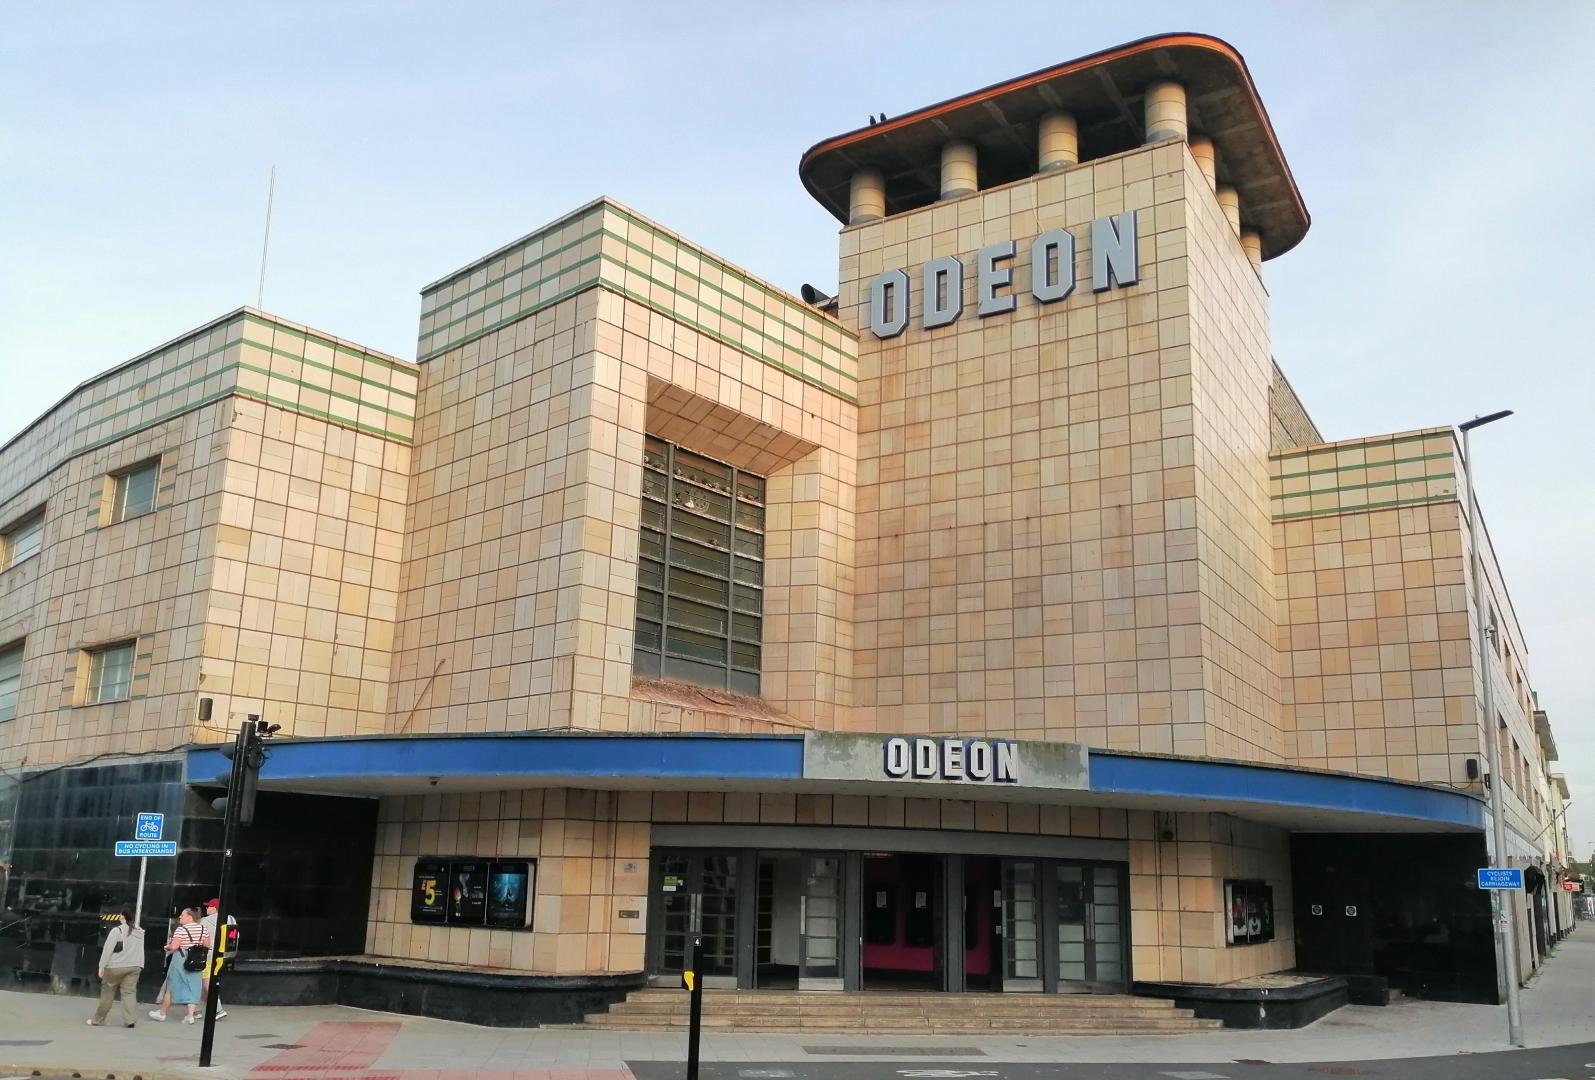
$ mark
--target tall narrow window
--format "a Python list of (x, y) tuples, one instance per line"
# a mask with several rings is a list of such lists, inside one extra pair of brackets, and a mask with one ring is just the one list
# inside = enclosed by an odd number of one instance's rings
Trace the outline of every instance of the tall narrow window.
[(634, 669), (637, 674), (670, 677), (757, 695), (761, 662), (765, 491), (764, 479), (649, 437), (644, 457)]
[(87, 655), (89, 661), (85, 705), (124, 700), (130, 696), (134, 651), (134, 642), (126, 642), (90, 651)]
[(115, 523), (151, 512), (154, 508), (160, 464), (159, 459), (153, 459), (142, 463), (114, 477), (110, 523)]
[(24, 650), (22, 642), (0, 649), (0, 722), (12, 720), (16, 715), (21, 682), (22, 663)]
[(41, 550), (44, 521), (44, 510), (40, 509), (9, 528), (0, 542), (0, 569), (7, 568), (35, 555)]

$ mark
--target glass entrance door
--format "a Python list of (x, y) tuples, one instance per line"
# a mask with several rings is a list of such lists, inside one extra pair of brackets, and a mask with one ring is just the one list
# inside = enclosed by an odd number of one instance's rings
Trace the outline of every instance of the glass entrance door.
[(799, 923), (801, 927), (798, 986), (800, 990), (842, 990), (844, 985), (842, 959), (843, 885), (843, 858), (839, 855), (809, 855), (804, 857), (803, 890), (800, 897)]
[(1041, 880), (1038, 862), (1033, 860), (1006, 860), (1003, 866), (1002, 913), (1003, 963), (1001, 988), (1007, 992), (1038, 992), (1044, 989), (1041, 949)]
[(1080, 992), (1098, 989), (1122, 990), (1127, 982), (1124, 879), (1122, 867), (1112, 864), (1059, 863), (1054, 865), (1054, 908), (1056, 927), (1056, 981), (1058, 990)]
[(738, 856), (734, 853), (699, 853), (664, 851), (655, 853), (652, 872), (650, 918), (653, 923), (652, 939), (657, 943), (649, 972), (665, 984), (687, 968), (692, 932), (702, 933), (698, 970), (706, 985), (735, 986), (736, 977), (736, 953)]

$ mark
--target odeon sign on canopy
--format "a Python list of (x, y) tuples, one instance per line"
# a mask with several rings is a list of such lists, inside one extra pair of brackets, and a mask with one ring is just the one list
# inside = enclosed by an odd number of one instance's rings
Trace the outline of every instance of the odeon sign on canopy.
[[(1091, 227), (1092, 289), (1097, 292), (1138, 283), (1139, 276), (1135, 211), (1095, 220)], [(1053, 229), (1036, 236), (1029, 249), (1031, 293), (1040, 304), (1051, 304), (1067, 298), (1076, 289), (1075, 240), (1069, 230)], [(954, 323), (963, 312), (964, 265), (955, 255), (929, 260), (922, 269), (922, 328), (931, 329)], [(1011, 290), (1016, 244), (1011, 240), (984, 246), (976, 253), (976, 314), (982, 317), (1006, 313), (1016, 309), (1017, 297)], [(908, 273), (900, 268), (881, 272), (869, 284), (868, 326), (876, 338), (889, 339), (908, 329), (911, 282)]]

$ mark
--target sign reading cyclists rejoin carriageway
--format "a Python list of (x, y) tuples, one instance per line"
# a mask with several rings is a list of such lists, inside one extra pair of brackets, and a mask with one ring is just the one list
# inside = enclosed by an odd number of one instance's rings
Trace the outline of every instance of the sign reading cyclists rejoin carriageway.
[(890, 782), (899, 784), (948, 785), (1088, 790), (1087, 751), (1082, 745), (962, 736), (907, 736), (811, 732), (804, 735), (804, 779)]

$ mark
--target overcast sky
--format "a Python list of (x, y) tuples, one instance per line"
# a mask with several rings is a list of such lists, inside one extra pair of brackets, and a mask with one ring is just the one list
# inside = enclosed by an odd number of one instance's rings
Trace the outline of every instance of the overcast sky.
[(806, 196), (795, 173), (801, 151), (826, 136), (1149, 33), (1194, 29), (1227, 38), (1247, 59), (1314, 221), (1302, 246), (1267, 265), (1277, 357), (1329, 439), (1451, 423), (1502, 407), (1519, 413), (1475, 439), (1483, 504), (1528, 641), (1531, 676), (1552, 719), (1573, 792), (1574, 851), (1586, 856), (1595, 842), (1595, 600), (1589, 551), (1595, 531), (1590, 340), (1595, 197), (1595, 8), (1588, 4), (1410, 3), (1243, 5), (930, 2), (781, 5), (604, 2), (579, 4), (361, 3), (12, 5), (0, 35), (0, 436), (7, 439), (81, 381), (255, 297), (268, 169), (279, 167), (266, 309), (402, 357), (414, 357), (420, 286), (600, 194), (608, 194), (777, 284), (835, 285), (837, 223)]

